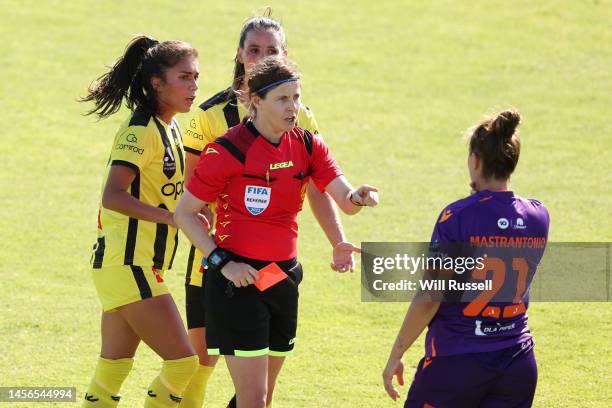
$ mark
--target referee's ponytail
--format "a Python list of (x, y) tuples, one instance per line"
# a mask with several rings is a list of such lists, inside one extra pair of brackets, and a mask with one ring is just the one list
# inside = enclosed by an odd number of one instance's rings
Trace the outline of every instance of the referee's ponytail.
[(87, 114), (97, 114), (99, 118), (105, 118), (118, 111), (125, 97), (126, 106), (131, 110), (142, 109), (153, 114), (157, 113), (157, 95), (151, 84), (151, 77), (158, 77), (164, 80), (165, 71), (180, 62), (184, 57), (189, 56), (197, 57), (197, 51), (187, 43), (176, 41), (166, 41), (161, 43), (145, 35), (139, 35), (131, 40), (124, 53), (115, 63), (108, 72), (99, 77), (88, 89), (88, 95), (80, 99), (81, 102), (94, 101), (94, 107)]

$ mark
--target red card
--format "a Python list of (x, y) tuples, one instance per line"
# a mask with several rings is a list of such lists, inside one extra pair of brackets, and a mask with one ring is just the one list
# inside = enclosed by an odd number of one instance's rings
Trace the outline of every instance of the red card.
[(259, 290), (263, 292), (270, 287), (283, 280), (289, 276), (274, 262), (259, 270), (259, 278), (254, 284)]

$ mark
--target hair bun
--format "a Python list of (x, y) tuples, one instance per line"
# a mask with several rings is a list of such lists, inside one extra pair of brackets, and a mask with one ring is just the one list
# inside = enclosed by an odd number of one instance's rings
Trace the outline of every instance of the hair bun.
[(520, 123), (521, 119), (521, 116), (519, 112), (513, 109), (509, 109), (499, 113), (492, 121), (490, 127), (491, 132), (497, 136), (506, 139), (510, 139), (515, 133), (516, 129)]

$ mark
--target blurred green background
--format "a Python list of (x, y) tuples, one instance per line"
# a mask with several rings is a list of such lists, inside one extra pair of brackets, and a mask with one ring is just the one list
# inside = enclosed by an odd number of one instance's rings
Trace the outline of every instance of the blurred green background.
[[(487, 113), (514, 105), (523, 114), (521, 159), (512, 183), (517, 194), (542, 200), (551, 213), (550, 241), (610, 241), (612, 237), (611, 195), (612, 9), (610, 1), (455, 1), (314, 1), (272, 2), (273, 15), (285, 25), (290, 54), (303, 71), (303, 98), (315, 113), (325, 139), (352, 184), (368, 183), (380, 187), (381, 205), (352, 218), (344, 217), (345, 230), (352, 241), (428, 241), (437, 215), (446, 204), (468, 194), (465, 130)], [(81, 115), (88, 108), (75, 100), (119, 56), (133, 35), (144, 32), (158, 39), (180, 39), (192, 43), (200, 52), (199, 102), (230, 84), (238, 35), (244, 19), (263, 10), (267, 3), (190, 1), (177, 2), (3, 1), (0, 10), (0, 113), (5, 130), (0, 142), (2, 154), (0, 208), (0, 274), (2, 281), (0, 332), (0, 386), (76, 386), (79, 400), (83, 397), (99, 352), (99, 306), (87, 262), (96, 236), (96, 215), (101, 177), (116, 129), (127, 114), (126, 110), (102, 122)], [(381, 373), (407, 304), (360, 303), (360, 277), (330, 272), (331, 249), (307, 207), (300, 217), (300, 256), (305, 268), (296, 351), (283, 368), (275, 396), (275, 407), (395, 407), (382, 388)], [(529, 312), (540, 370), (535, 407), (606, 407), (612, 405), (611, 374), (612, 309), (609, 303), (535, 303)], [(144, 346), (138, 352), (134, 370), (124, 384), (122, 406), (141, 406), (148, 384), (160, 368), (160, 359)], [(222, 407), (234, 391), (223, 361), (209, 384), (209, 407)], [(181, 310), (187, 246), (183, 239), (173, 270), (166, 279)], [(407, 383), (424, 351), (421, 339), (405, 355)]]

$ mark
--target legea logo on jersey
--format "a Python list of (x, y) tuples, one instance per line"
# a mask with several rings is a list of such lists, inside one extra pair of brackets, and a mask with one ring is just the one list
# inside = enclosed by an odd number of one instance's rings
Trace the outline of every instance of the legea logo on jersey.
[(523, 229), (527, 228), (525, 224), (523, 219), (520, 217), (519, 216), (516, 220), (514, 226), (513, 224), (513, 229)]
[(270, 166), (270, 170), (272, 170), (284, 168), (288, 168), (293, 166), (293, 165), (292, 161), (285, 161), (287, 162), (271, 163)]
[(501, 229), (506, 229), (509, 227), (510, 223), (508, 219), (504, 218), (501, 218), (497, 220), (497, 226)]
[(245, 205), (247, 209), (250, 213), (254, 215), (258, 215), (262, 213), (268, 206), (270, 201), (271, 195), (271, 188), (267, 187), (255, 186), (247, 185), (245, 189), (244, 200)]

